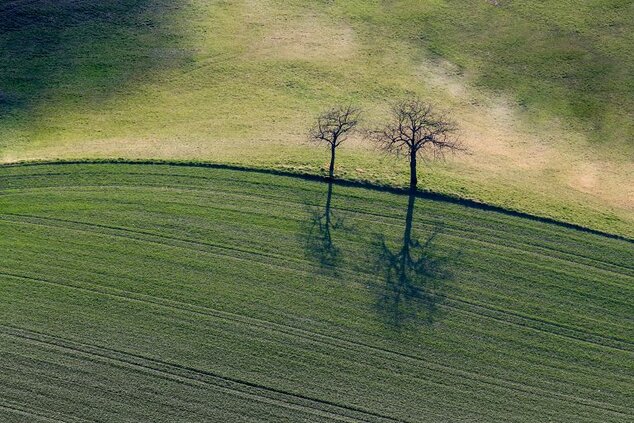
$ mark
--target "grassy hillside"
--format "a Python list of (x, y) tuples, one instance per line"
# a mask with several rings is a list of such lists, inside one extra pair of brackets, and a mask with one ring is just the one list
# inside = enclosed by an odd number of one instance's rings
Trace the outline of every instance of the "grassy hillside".
[(81, 165), (2, 166), (0, 177), (0, 421), (64, 420), (139, 421), (388, 421), (620, 422), (633, 420), (634, 364), (632, 243), (511, 216), (384, 192), (251, 172), (158, 165)]
[[(423, 171), (422, 183), (429, 188), (630, 235), (634, 220), (634, 188), (625, 182), (634, 179), (633, 81), (634, 9), (629, 1), (560, 1), (554, 4), (532, 1), (338, 1), (320, 2), (300, 0), (72, 1), (13, 0), (0, 3), (0, 120), (0, 161), (88, 157), (191, 159), (318, 172), (327, 160), (324, 152), (303, 146), (306, 129), (316, 111), (338, 101), (354, 101), (367, 107), (366, 124), (371, 125), (382, 116), (387, 102), (410, 90), (454, 112), (472, 153)], [(405, 183), (407, 168), (402, 162), (384, 158), (360, 139), (343, 147), (339, 157), (339, 173), (347, 177), (396, 184)]]

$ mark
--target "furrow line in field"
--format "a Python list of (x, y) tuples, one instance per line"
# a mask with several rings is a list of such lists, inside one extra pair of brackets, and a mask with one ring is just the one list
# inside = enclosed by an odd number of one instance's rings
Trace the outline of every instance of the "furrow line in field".
[(3, 404), (3, 400), (0, 400), (0, 411), (3, 410), (12, 414), (17, 414), (30, 419), (35, 419), (31, 421), (59, 422), (60, 423), (67, 423), (65, 420), (54, 419), (25, 410), (15, 407), (10, 406), (6, 404)]
[[(518, 326), (544, 333), (559, 336), (573, 340), (591, 344), (598, 346), (617, 350), (628, 353), (634, 353), (632, 347), (633, 343), (623, 339), (614, 337), (607, 337), (569, 327), (555, 322), (506, 310), (501, 309), (491, 306), (450, 296), (441, 296), (440, 298), (447, 300), (447, 306), (453, 309), (473, 314), (478, 316), (497, 320), (506, 324)], [(451, 306), (450, 303), (460, 304), (469, 307), (471, 310), (456, 306)], [(496, 316), (497, 315), (504, 316), (504, 318)], [(526, 321), (533, 323), (528, 325)]]
[[(178, 375), (158, 373), (147, 368), (143, 368), (141, 372), (148, 373), (153, 376), (170, 381), (195, 387), (200, 386), (208, 387), (209, 384), (205, 382), (183, 378)], [(87, 353), (76, 351), (73, 352), (79, 356), (84, 360), (93, 362), (97, 364), (102, 364), (106, 363), (110, 366), (119, 368), (129, 372), (130, 368), (127, 363), (120, 363), (100, 357), (99, 361)], [(220, 386), (216, 386), (220, 391), (230, 393), (230, 394), (273, 405), (280, 406), (277, 400), (270, 400), (265, 397), (254, 397), (247, 393), (241, 391), (237, 393)], [(309, 413), (333, 419), (351, 422), (359, 422), (360, 420), (349, 418), (340, 415), (333, 417), (333, 414), (325, 411), (320, 413), (319, 410), (308, 410)], [(12, 334), (3, 333), (0, 324), (0, 336), (13, 336), (25, 342), (38, 342), (31, 339), (19, 337)], [(296, 409), (303, 412), (308, 412), (300, 405), (294, 406), (292, 403), (281, 405), (285, 408)], [(432, 384), (446, 388), (455, 388), (455, 384), (449, 384), (437, 382), (433, 382)], [(64, 338), (57, 337), (39, 332), (27, 331), (57, 339), (64, 340)], [(439, 417), (446, 418), (446, 414), (440, 414), (427, 410), (426, 412)], [(126, 398), (135, 398), (140, 399), (140, 397), (126, 393)], [(471, 411), (472, 414), (478, 414), (483, 418), (488, 416), (488, 414), (480, 413), (475, 413)], [(44, 344), (50, 348), (54, 347), (61, 348), (57, 345), (50, 344)], [(70, 383), (65, 379), (51, 378), (57, 379), (65, 383)], [(98, 348), (103, 348), (96, 345), (85, 344)], [(459, 407), (454, 407), (456, 410), (465, 411)], [(148, 403), (147, 398), (143, 398), (142, 401)], [(87, 354), (87, 357), (80, 355), (79, 353)], [(35, 392), (28, 390), (29, 393), (35, 394)], [(396, 420), (400, 422), (407, 423), (403, 420)], [(82, 386), (80, 383), (74, 383), (78, 386)], [(12, 328), (18, 328), (14, 326), (8, 326)], [(118, 392), (111, 389), (110, 392)], [(41, 378), (47, 376), (37, 376)], [(181, 407), (182, 410), (189, 411), (187, 410)], [(20, 330), (27, 330), (20, 328)]]
[[(452, 232), (443, 232), (443, 235), (457, 238), (463, 240), (467, 240), (481, 244), (491, 245), (504, 248), (525, 254), (528, 252), (534, 256), (547, 258), (587, 267), (592, 269), (623, 276), (634, 276), (634, 268), (628, 267), (613, 263), (603, 261), (582, 255), (566, 252), (556, 249), (542, 246), (531, 243), (522, 243), (510, 241), (512, 234), (488, 227), (486, 233), (482, 232), (481, 235), (487, 235), (496, 240), (496, 242), (490, 241), (480, 238), (475, 238), (472, 233), (457, 225), (449, 224), (444, 222), (439, 226)], [(370, 216), (393, 220), (399, 220), (397, 217), (363, 211), (361, 212), (343, 208), (333, 207), (332, 210), (342, 210), (352, 214), (357, 214), (361, 216)], [(437, 226), (433, 223), (429, 223), (417, 221), (413, 223), (415, 228), (425, 227), (433, 229)], [(402, 227), (402, 222), (394, 223), (384, 222), (385, 225), (395, 227)], [(579, 258), (596, 264), (584, 263), (573, 259)], [(372, 223), (372, 220), (357, 217), (356, 219)], [(538, 250), (538, 251), (528, 251), (521, 247), (528, 247), (532, 250)], [(554, 256), (553, 253), (558, 254), (562, 256)], [(464, 234), (464, 236), (456, 235), (458, 234)]]
[[(532, 253), (539, 256), (553, 258), (564, 261), (572, 261), (565, 258), (580, 258), (601, 265), (626, 270), (631, 273), (634, 272), (634, 268), (622, 266), (617, 264), (598, 260), (584, 255), (576, 254), (550, 247), (546, 247), (532, 243), (518, 243), (509, 240), (509, 234), (504, 231), (490, 227), (486, 227), (487, 234), (495, 238), (499, 241), (503, 241), (505, 246), (509, 248), (524, 252), (523, 246), (527, 246), (540, 251), (539, 253)], [(337, 206), (333, 206), (332, 211), (341, 211), (352, 214), (375, 217), (398, 221), (402, 220), (401, 216), (378, 213), (366, 210), (361, 211), (345, 207)], [(277, 202), (281, 201), (287, 204), (292, 204), (296, 206), (310, 206), (323, 208), (322, 204), (308, 204), (303, 202), (293, 201), (287, 197), (283, 197), (276, 195), (269, 195), (258, 192), (257, 197), (263, 198), (268, 198)], [(200, 188), (192, 190), (208, 193), (224, 193), (243, 198), (253, 201), (254, 195), (249, 193), (244, 193), (228, 190)], [(467, 232), (455, 225), (449, 225), (453, 231), (467, 234)], [(421, 222), (415, 222), (416, 226), (424, 226), (433, 227), (433, 224)], [(180, 186), (174, 189), (181, 191), (192, 191), (191, 187), (185, 188)], [(573, 259), (572, 262), (594, 268), (598, 267), (585, 263), (580, 263)], [(601, 268), (603, 270), (614, 273), (623, 274), (617, 270)], [(204, 206), (222, 211), (222, 207), (215, 207), (211, 205)], [(563, 255), (563, 257), (552, 257), (553, 252)], [(489, 242), (489, 244), (501, 245), (498, 243)], [(133, 185), (126, 185), (126, 187), (133, 187)], [(138, 185), (142, 188), (146, 185)]]
[[(35, 342), (71, 351), (87, 360), (93, 361), (97, 363), (106, 362), (123, 370), (130, 370), (130, 366), (137, 366), (136, 370), (169, 380), (194, 386), (201, 384), (207, 386), (212, 385), (219, 389), (232, 394), (258, 401), (300, 410), (305, 412), (309, 411), (317, 415), (322, 415), (319, 411), (311, 409), (307, 410), (301, 405), (283, 402), (282, 404), (277, 403), (278, 399), (272, 399), (258, 395), (254, 396), (241, 390), (235, 390), (200, 379), (201, 375), (206, 376), (209, 372), (195, 369), (174, 363), (170, 363), (135, 354), (80, 342), (70, 340), (51, 335), (12, 326), (6, 326), (9, 330), (20, 331), (40, 337), (50, 338), (59, 342), (47, 342), (31, 337), (3, 331), (3, 325), (0, 325), (0, 334), (7, 336), (13, 336), (31, 342)], [(128, 357), (155, 362), (162, 366), (174, 366), (178, 369), (185, 369), (196, 373), (194, 378), (183, 376), (178, 372), (162, 371), (153, 367), (101, 355), (70, 347), (66, 345), (67, 342), (99, 350), (105, 350)], [(432, 384), (466, 393), (461, 389), (457, 389), (458, 381), (447, 383), (427, 380)], [(595, 421), (587, 417), (583, 414), (575, 414), (577, 421)], [(348, 417), (336, 414), (336, 420), (355, 422), (360, 420), (352, 420)], [(403, 423), (408, 421), (387, 417), (377, 421), (397, 421)], [(470, 414), (478, 414), (482, 419), (490, 417), (490, 413), (475, 413), (471, 410)], [(545, 411), (540, 407), (533, 406), (530, 410), (542, 413)], [(427, 410), (428, 413), (446, 419), (448, 415), (435, 413)], [(328, 412), (324, 411), (326, 417), (333, 418)], [(463, 383), (463, 385), (472, 389), (472, 387)], [(496, 401), (491, 399), (490, 405)], [(456, 409), (460, 411), (460, 407), (454, 407)], [(443, 372), (438, 372), (441, 377)], [(368, 422), (370, 420), (361, 420)]]
[(0, 333), (37, 343), (54, 346), (63, 349), (85, 356), (89, 356), (101, 361), (120, 363), (125, 368), (131, 367), (145, 370), (153, 374), (159, 373), (170, 378), (213, 386), (235, 394), (259, 401), (312, 412), (342, 421), (354, 422), (361, 421), (398, 422), (407, 423), (407, 421), (351, 406), (318, 399), (270, 387), (257, 383), (224, 376), (207, 371), (151, 358), (136, 354), (105, 347), (70, 340), (22, 328), (0, 324)]
[[(542, 281), (542, 283), (552, 287), (579, 294), (586, 296), (590, 295), (593, 298), (614, 302), (628, 307), (632, 304), (623, 302), (620, 298), (616, 298), (588, 293), (568, 286)], [(469, 241), (483, 246), (499, 248), (526, 253), (514, 247), (505, 244), (501, 244), (481, 239), (475, 239), (471, 237)], [(624, 278), (631, 278), (630, 276), (617, 271), (594, 267), (586, 264), (575, 262), (567, 261), (567, 263), (589, 267), (593, 270), (603, 272), (607, 274), (615, 274)], [(464, 240), (465, 238), (469, 238), (470, 235), (467, 231), (461, 230), (454, 231), (452, 228), (451, 232), (444, 232), (443, 236), (460, 240)], [(630, 290), (629, 284), (617, 283), (613, 283), (608, 280), (601, 282), (618, 288), (621, 290)], [(503, 256), (499, 253), (492, 253), (493, 248), (480, 249), (486, 254), (491, 254), (497, 256)], [(550, 266), (537, 266), (546, 269), (550, 271), (561, 272), (561, 268), (557, 268)], [(415, 226), (427, 226), (431, 229), (435, 228), (433, 224), (419, 223)], [(522, 278), (528, 282), (533, 282), (528, 278)], [(571, 273), (565, 272), (566, 276)], [(634, 283), (631, 289), (634, 290)], [(399, 225), (387, 224), (393, 226)], [(508, 257), (507, 260), (513, 260)], [(519, 259), (516, 262), (521, 263)], [(465, 235), (458, 235), (457, 233)]]
[[(306, 330), (294, 326), (276, 323), (265, 320), (237, 314), (207, 307), (140, 293), (88, 283), (81, 282), (83, 286), (71, 285), (65, 283), (53, 282), (25, 275), (5, 274), (7, 276), (39, 282), (61, 287), (97, 293), (103, 295), (111, 296), (129, 301), (138, 301), (164, 307), (176, 309), (183, 311), (215, 317), (222, 320), (231, 321), (247, 325), (265, 328), (281, 333), (286, 333), (282, 328), (287, 328), (293, 331), (298, 331), (303, 334), (309, 334), (302, 337), (306, 339), (315, 340), (309, 336), (325, 336), (329, 339), (338, 340), (343, 339), (328, 335), (323, 335), (323, 332)], [(545, 363), (541, 361), (533, 361), (537, 366), (560, 370), (567, 370), (567, 368)], [(451, 306), (447, 306), (458, 313), (463, 314), (476, 315), (487, 318), (475, 312)], [(500, 319), (494, 319), (504, 325), (521, 326), (518, 324)], [(575, 372), (591, 375), (586, 372), (584, 368), (576, 368)], [(526, 329), (536, 330), (534, 328), (521, 325)], [(297, 336), (297, 332), (287, 333), (286, 334)], [(263, 325), (253, 324), (260, 321)], [(90, 285), (95, 288), (85, 288)], [(397, 354), (401, 352), (391, 350)], [(271, 328), (273, 324), (277, 328)], [(425, 363), (430, 361), (426, 358)], [(423, 360), (415, 356), (418, 360)], [(505, 379), (500, 378), (503, 382)]]
[[(493, 236), (505, 246), (509, 248), (524, 252), (523, 246), (527, 246), (534, 250), (532, 254), (543, 257), (567, 261), (566, 257), (573, 258), (579, 258), (595, 264), (582, 263), (577, 260), (572, 261), (589, 267), (619, 274), (625, 274), (621, 271), (626, 271), (628, 275), (632, 275), (634, 268), (628, 267), (613, 263), (602, 261), (583, 255), (531, 243), (516, 243), (509, 240), (507, 233), (498, 229), (487, 227), (487, 234)], [(253, 195), (230, 190), (183, 187), (174, 187), (150, 184), (141, 184), (137, 183), (133, 184), (107, 185), (78, 185), (74, 187), (85, 188), (150, 188), (169, 189), (184, 191), (198, 191), (208, 193), (224, 193), (253, 199)], [(356, 215), (376, 217), (392, 220), (400, 220), (400, 217), (365, 210), (361, 211), (344, 207), (333, 207), (333, 209)], [(317, 204), (308, 204), (291, 200), (275, 195), (269, 195), (259, 192), (257, 196), (300, 206), (308, 206), (321, 207)], [(455, 231), (462, 233), (467, 233), (455, 225), (444, 225)], [(125, 172), (120, 174), (139, 176), (147, 175), (142, 173)], [(220, 178), (202, 178), (208, 180), (223, 180)], [(205, 205), (207, 207), (220, 210), (222, 208)], [(433, 226), (418, 222), (417, 225)], [(500, 242), (488, 242), (500, 246)], [(561, 257), (553, 256), (553, 252), (561, 255)], [(73, 185), (66, 185), (66, 187), (73, 187)], [(161, 174), (160, 176), (170, 176)]]
[[(0, 273), (0, 275), (47, 284), (58, 287), (109, 296), (128, 301), (135, 301), (197, 314), (215, 317), (227, 321), (231, 321), (247, 325), (273, 330), (277, 332), (295, 336), (299, 333), (309, 335), (300, 337), (315, 341), (309, 336), (324, 336), (328, 339), (339, 341), (343, 339), (329, 335), (325, 335), (321, 332), (310, 331), (293, 326), (275, 323), (265, 320), (219, 310), (208, 307), (150, 295), (116, 288), (108, 287), (93, 283), (81, 282), (82, 286), (51, 281), (26, 275), (19, 275), (12, 273)], [(448, 306), (460, 314), (480, 315), (476, 312), (470, 311), (455, 307)], [(520, 326), (519, 325), (499, 319), (495, 319), (504, 325)], [(560, 367), (539, 362), (539, 365), (559, 370)], [(584, 369), (580, 368), (575, 372), (586, 373)], [(294, 332), (284, 332), (284, 327)], [(419, 360), (424, 360), (415, 356), (411, 356)], [(532, 326), (525, 328), (535, 330)], [(426, 358), (424, 364), (430, 362)], [(398, 354), (402, 353), (395, 351), (390, 351)], [(356, 343), (362, 345), (363, 343)]]
[[(147, 396), (142, 396), (129, 391), (123, 391), (117, 386), (99, 386), (99, 393), (108, 393), (118, 398), (133, 399), (138, 400), (137, 403), (144, 403), (148, 405), (152, 404), (160, 407), (165, 404), (156, 400), (148, 399)], [(47, 380), (55, 382), (58, 386), (76, 386), (82, 391), (86, 389), (86, 386), (81, 382), (74, 381), (68, 378), (44, 374), (37, 374), (36, 378), (39, 381)], [(175, 404), (169, 404), (172, 411), (177, 410), (186, 412), (190, 411), (189, 409)], [(0, 370), (15, 370), (3, 364), (0, 364)], [(18, 355), (9, 353), (4, 356)]]
[[(606, 339), (614, 348), (623, 349), (620, 344), (630, 342), (621, 338), (615, 337), (607, 337), (580, 329), (546, 321), (537, 317), (533, 317), (517, 313), (510, 312), (516, 317), (528, 320), (535, 320), (541, 327), (545, 324), (557, 326), (579, 340), (596, 339), (598, 344), (601, 339)], [(264, 257), (284, 262), (283, 266), (275, 265), (269, 260), (263, 261), (254, 259), (264, 265), (292, 269), (298, 272), (309, 273), (304, 270), (308, 267), (314, 267), (313, 263), (308, 260), (299, 258), (295, 256), (286, 256), (282, 258), (277, 255), (266, 252), (234, 248), (233, 251), (238, 251), (258, 257)], [(162, 239), (185, 244), (189, 246), (202, 246), (206, 249), (196, 249), (196, 250), (220, 256), (224, 253), (210, 251), (206, 248), (213, 248), (224, 251), (227, 247), (223, 244), (215, 244), (188, 239), (155, 234), (150, 232), (144, 232), (126, 229), (127, 233), (150, 234), (147, 236), (158, 236)], [(32, 216), (33, 219), (66, 223), (70, 222), (71, 226), (41, 225), (49, 227), (57, 227), (89, 233), (99, 234), (109, 236), (119, 236), (121, 232), (116, 229), (107, 229), (117, 232), (113, 234), (94, 230), (96, 225), (90, 223), (69, 221), (65, 219)], [(365, 272), (345, 269), (338, 270), (352, 279), (357, 279)], [(620, 304), (625, 307), (631, 305), (612, 297), (590, 295), (594, 298)], [(559, 285), (543, 282), (547, 285), (586, 295), (586, 293)], [(491, 307), (478, 303), (479, 307), (487, 308), (496, 313), (506, 313), (503, 309)], [(176, 246), (181, 248), (184, 246), (166, 242), (158, 242), (162, 245)], [(42, 224), (22, 220), (12, 220), (16, 222), (21, 223)], [(130, 237), (131, 239), (149, 241), (143, 237)], [(289, 267), (291, 261), (298, 263), (299, 267)], [(223, 255), (235, 259), (240, 259), (239, 255)], [(81, 225), (88, 228), (87, 230), (80, 229), (75, 225)], [(376, 276), (367, 272), (368, 278), (372, 279)], [(448, 297), (460, 302), (460, 298)], [(616, 323), (610, 324), (621, 327)], [(525, 281), (531, 282), (530, 278)], [(576, 331), (580, 334), (575, 336)], [(603, 344), (607, 344), (604, 340)]]
[[(449, 305), (444, 305), (458, 311), (467, 311), (471, 314), (475, 314), (485, 318), (493, 318), (506, 324), (515, 324), (521, 327), (553, 335), (560, 336), (582, 342), (590, 343), (599, 346), (607, 348), (612, 348), (627, 352), (632, 352), (629, 348), (620, 346), (619, 343), (629, 344), (628, 342), (618, 338), (613, 337), (613, 339), (567, 327), (562, 325), (536, 318), (495, 308), (449, 296), (441, 296), (442, 299), (447, 299), (457, 303), (465, 304), (470, 307), (474, 307), (490, 311), (486, 314), (471, 310), (464, 310), (460, 307)], [(514, 321), (509, 321), (491, 316), (490, 312), (505, 315), (512, 315)], [(517, 318), (537, 323), (539, 327), (532, 326), (522, 322), (516, 322)], [(237, 257), (217, 252), (212, 254), (224, 257), (230, 257), (236, 259)], [(568, 332), (567, 334), (552, 330), (554, 327)], [(551, 330), (546, 330), (542, 326), (550, 327)], [(617, 344), (609, 341), (615, 340)], [(265, 264), (272, 265), (270, 262)], [(73, 229), (81, 231), (81, 229)], [(222, 246), (217, 247), (222, 249)]]
[(71, 416), (63, 415), (65, 416), (52, 417), (52, 414), (60, 414), (50, 411), (52, 410), (36, 410), (32, 407), (27, 408), (22, 404), (16, 403), (15, 401), (11, 401), (4, 398), (0, 397), (0, 409), (4, 409), (16, 414), (19, 414), (29, 418), (39, 419), (39, 420), (48, 422), (67, 423), (73, 423), (90, 422), (87, 420), (78, 418)]
[(459, 380), (464, 378), (476, 383), (494, 386), (506, 390), (511, 390), (535, 396), (549, 398), (567, 402), (571, 401), (587, 407), (592, 407), (619, 414), (627, 413), (612, 407), (619, 407), (614, 405), (551, 391), (530, 385), (484, 375), (448, 366), (412, 355), (357, 341), (348, 340), (255, 318), (222, 311), (214, 309), (151, 296), (112, 288), (104, 288), (93, 284), (94, 288), (79, 287), (25, 276), (0, 273), (6, 276), (40, 282), (65, 288), (97, 293), (114, 297), (128, 301), (136, 301), (196, 314), (218, 318), (223, 320), (273, 331), (289, 336), (299, 337), (307, 340), (357, 352), (365, 352), (369, 351), (380, 356), (396, 357), (404, 363), (414, 362), (430, 370), (443, 375), (450, 374)]
[[(528, 253), (522, 246), (527, 246), (536, 251), (530, 251), (529, 253), (535, 256), (564, 261), (587, 267), (595, 271), (600, 271), (614, 273), (620, 276), (633, 276), (634, 269), (613, 263), (602, 261), (582, 255), (570, 253), (548, 247), (539, 246), (531, 243), (517, 243), (509, 241), (509, 237), (500, 235), (506, 233), (492, 228), (488, 228), (489, 235), (495, 238), (499, 242), (486, 241), (482, 239), (475, 239), (466, 231), (455, 225), (448, 225), (446, 224), (442, 227), (449, 228), (451, 232), (467, 235), (463, 237), (448, 233), (444, 235), (456, 237), (460, 239), (469, 239), (480, 244), (493, 245), (497, 247), (503, 247), (524, 254)], [(391, 220), (399, 220), (396, 216), (387, 215), (365, 211), (362, 212), (355, 210), (339, 207), (333, 207), (333, 210), (338, 210), (357, 215), (378, 217)], [(127, 187), (125, 188), (136, 187), (143, 188), (154, 187), (150, 184), (139, 184), (135, 185), (114, 185), (105, 187), (118, 188)], [(231, 193), (232, 195), (245, 197), (253, 199), (251, 196), (231, 191), (219, 190), (200, 190), (204, 192), (220, 192)], [(417, 222), (416, 226), (434, 227), (432, 223)], [(286, 198), (282, 200), (288, 204), (302, 205), (304, 203), (293, 202)], [(221, 210), (225, 208), (209, 205), (205, 205), (206, 208)], [(394, 227), (400, 225), (386, 222), (384, 224)], [(96, 188), (104, 188), (103, 184), (96, 186), (90, 186)], [(190, 188), (178, 188), (189, 192)], [(266, 195), (259, 193), (258, 197), (267, 197)], [(269, 196), (276, 200), (281, 200), (276, 196)], [(563, 256), (553, 256), (552, 252), (562, 255)], [(580, 259), (587, 262), (582, 262), (573, 259)], [(163, 186), (155, 188), (165, 188)], [(358, 217), (356, 219), (365, 220)]]
[[(505, 324), (516, 324), (522, 327), (558, 336), (607, 348), (611, 348), (627, 352), (632, 352), (633, 343), (625, 339), (612, 336), (601, 335), (585, 331), (535, 317), (483, 305), (450, 296), (440, 296), (454, 302), (489, 311), (489, 313), (482, 313), (471, 310), (470, 312), (486, 318), (494, 318), (499, 321), (505, 320), (491, 316), (491, 312), (512, 316), (514, 321), (506, 321)], [(221, 251), (230, 251), (273, 259), (280, 260), (286, 263), (290, 261), (288, 257), (282, 258), (273, 254), (252, 251), (235, 247), (229, 247), (224, 245), (178, 238), (125, 228), (80, 222), (54, 218), (44, 218), (35, 216), (12, 214), (4, 214), (4, 216), (16, 216), (28, 220), (20, 220), (16, 222), (73, 230), (90, 233), (98, 233), (108, 236), (123, 236), (116, 233), (109, 233), (95, 232), (94, 230), (60, 225), (47, 225), (40, 221), (50, 221), (88, 228), (94, 227), (138, 236), (126, 235), (122, 237), (181, 248), (190, 249), (184, 245), (171, 244), (144, 237), (152, 237), (182, 244), (194, 245), (220, 250), (213, 252), (206, 250), (197, 250), (223, 257), (240, 258)], [(264, 264), (285, 269), (289, 266), (277, 265), (267, 260)], [(516, 321), (518, 319), (536, 323), (538, 327)], [(1, 216), (0, 219), (14, 221)], [(462, 310), (454, 305), (453, 309)], [(351, 276), (359, 276), (351, 272)], [(544, 326), (552, 329), (547, 331)], [(296, 270), (309, 273), (304, 270)], [(295, 261), (301, 262), (300, 258)]]
[[(480, 235), (486, 235), (496, 240), (496, 242), (473, 238), (472, 234), (459, 226), (443, 224), (443, 228), (447, 228), (453, 232), (450, 236), (462, 239), (467, 239), (490, 245), (501, 246), (505, 248), (525, 254), (528, 252), (532, 255), (572, 263), (593, 269), (625, 276), (634, 275), (634, 268), (627, 267), (613, 263), (603, 261), (582, 255), (531, 243), (511, 241), (508, 232), (503, 231), (489, 227)], [(201, 190), (206, 193), (227, 193), (233, 196), (243, 198), (251, 202), (260, 198), (269, 198), (273, 202), (267, 202), (270, 206), (281, 202), (299, 207), (308, 206), (319, 208), (324, 206), (313, 204), (308, 204), (290, 200), (286, 197), (258, 193), (257, 196), (219, 189), (207, 190)], [(389, 215), (368, 211), (361, 211), (339, 206), (334, 206), (330, 209), (334, 212), (338, 211), (358, 215), (354, 218), (372, 223), (372, 220), (364, 219), (358, 216), (379, 217), (384, 220), (390, 220), (398, 223), (385, 223), (392, 227), (402, 227), (401, 216)], [(418, 227), (434, 228), (435, 224), (418, 221), (413, 226)], [(205, 203), (205, 208), (221, 211), (226, 210), (226, 208)], [(255, 215), (262, 215), (261, 208), (253, 208), (260, 211), (240, 211), (244, 213), (249, 213)], [(170, 204), (188, 205), (187, 203), (176, 201), (169, 201)], [(188, 191), (191, 189), (178, 187), (178, 191)], [(531, 251), (527, 251), (524, 247), (529, 247)], [(553, 256), (553, 252), (559, 254), (559, 256)], [(463, 234), (466, 236), (456, 236), (456, 234)]]

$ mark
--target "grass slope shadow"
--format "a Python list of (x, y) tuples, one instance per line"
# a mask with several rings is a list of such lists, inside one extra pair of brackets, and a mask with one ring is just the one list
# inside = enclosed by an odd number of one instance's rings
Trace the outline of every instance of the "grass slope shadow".
[(0, 121), (21, 111), (24, 119), (31, 117), (28, 112), (43, 102), (49, 107), (89, 102), (100, 102), (115, 93), (125, 91), (131, 81), (142, 81), (152, 72), (177, 66), (190, 57), (187, 50), (180, 48), (182, 35), (179, 25), (172, 23), (182, 3), (163, 0), (122, 0), (86, 1), (64, 0), (53, 1), (41, 0), (15, 0), (0, 3), (0, 76)]

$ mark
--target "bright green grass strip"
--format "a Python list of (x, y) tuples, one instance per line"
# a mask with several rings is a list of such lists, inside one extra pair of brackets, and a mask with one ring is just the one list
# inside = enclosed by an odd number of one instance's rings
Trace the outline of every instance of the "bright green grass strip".
[(329, 254), (313, 218), (323, 213), (328, 185), (295, 178), (228, 170), (152, 165), (84, 165), (0, 167), (0, 356), (0, 416), (26, 412), (54, 417), (133, 421), (251, 420), (256, 421), (391, 421), (495, 421), (622, 422), (632, 418), (634, 363), (632, 243), (501, 214), (421, 199), (415, 201), (412, 235), (423, 243), (436, 230), (437, 236), (426, 251), (425, 278), (408, 273), (418, 285), (388, 285), (382, 239), (392, 254), (402, 248), (408, 197), (374, 190), (334, 185), (331, 203), (332, 220), (331, 239), (339, 254)]

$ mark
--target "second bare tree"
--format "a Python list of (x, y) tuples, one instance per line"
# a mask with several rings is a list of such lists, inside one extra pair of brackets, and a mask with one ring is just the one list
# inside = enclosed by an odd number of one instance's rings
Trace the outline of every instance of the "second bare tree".
[(418, 158), (442, 158), (446, 152), (464, 151), (457, 135), (457, 125), (448, 117), (436, 112), (431, 105), (421, 101), (417, 96), (397, 103), (393, 106), (390, 119), (386, 125), (380, 129), (370, 132), (370, 135), (385, 151), (408, 157), (410, 165), (410, 190), (415, 191), (418, 183), (417, 172)]

